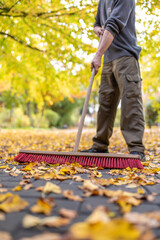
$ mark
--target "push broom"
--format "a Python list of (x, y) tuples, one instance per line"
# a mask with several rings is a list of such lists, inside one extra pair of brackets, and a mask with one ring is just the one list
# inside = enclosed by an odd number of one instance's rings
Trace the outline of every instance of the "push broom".
[(143, 166), (140, 160), (140, 156), (138, 155), (124, 154), (102, 153), (92, 153), (78, 152), (78, 149), (81, 136), (85, 118), (87, 112), (88, 104), (92, 87), (95, 74), (95, 69), (93, 69), (92, 72), (88, 89), (83, 108), (83, 110), (80, 122), (78, 129), (77, 135), (73, 152), (59, 152), (47, 151), (27, 150), (21, 149), (18, 154), (14, 159), (15, 161), (22, 162), (45, 162), (51, 164), (57, 164), (55, 163), (63, 164), (67, 162), (71, 163), (76, 162), (82, 165), (83, 166), (96, 166), (106, 168), (114, 168), (119, 169), (128, 168), (126, 167), (134, 168), (143, 169)]

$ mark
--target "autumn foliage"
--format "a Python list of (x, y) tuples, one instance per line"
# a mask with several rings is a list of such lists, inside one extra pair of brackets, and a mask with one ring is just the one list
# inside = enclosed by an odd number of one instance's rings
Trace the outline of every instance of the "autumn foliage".
[[(5, 221), (6, 215), (13, 212), (26, 211), (26, 215), (21, 220), (24, 229), (42, 228), (53, 229), (58, 229), (64, 226), (69, 226), (68, 230), (65, 234), (68, 240), (74, 240), (82, 239), (103, 240), (101, 239), (117, 240), (121, 239), (142, 240), (155, 239), (152, 229), (160, 227), (160, 211), (148, 212), (140, 213), (136, 211), (136, 207), (140, 206), (145, 202), (151, 203), (155, 201), (158, 196), (156, 192), (147, 192), (146, 186), (153, 186), (160, 184), (160, 180), (156, 177), (160, 172), (160, 147), (159, 143), (160, 133), (158, 127), (151, 130), (146, 129), (144, 140), (146, 148), (146, 155), (147, 161), (143, 163), (145, 169), (125, 169), (119, 170), (115, 169), (111, 170), (104, 170), (95, 166), (84, 168), (77, 163), (57, 165), (36, 162), (21, 164), (14, 162), (13, 158), (18, 152), (20, 148), (62, 151), (72, 151), (76, 135), (75, 130), (43, 131), (1, 130), (0, 140), (1, 152), (0, 171), (5, 172), (14, 178), (21, 176), (19, 183), (13, 188), (8, 189), (0, 183), (0, 217), (1, 221)], [(85, 199), (97, 196), (97, 205), (98, 203), (98, 198), (103, 198), (118, 207), (118, 213), (113, 211), (105, 204), (92, 209), (91, 205), (87, 207), (91, 209), (91, 214), (83, 221), (78, 221), (78, 212), (73, 209), (67, 209), (63, 206), (59, 205), (56, 196), (60, 199), (64, 199), (68, 201), (83, 203)], [(126, 153), (127, 149), (123, 139), (118, 129), (115, 129), (110, 146), (110, 151)], [(91, 129), (84, 132), (80, 145), (80, 150), (90, 146), (95, 131)], [(41, 196), (33, 204), (29, 204), (26, 198), (20, 196), (22, 191), (30, 191), (41, 192)], [(48, 232), (31, 238), (29, 240), (42, 239), (50, 236), (54, 239), (63, 240), (64, 234)], [(64, 182), (69, 180), (75, 183), (81, 194), (77, 194), (74, 190), (69, 189), (67, 184), (64, 190), (58, 182)], [(47, 183), (34, 187), (35, 181), (43, 180)], [(54, 210), (58, 204), (61, 210), (55, 215)], [(0, 237), (6, 236), (10, 236), (8, 233), (0, 231)], [(113, 185), (116, 189), (112, 189)]]

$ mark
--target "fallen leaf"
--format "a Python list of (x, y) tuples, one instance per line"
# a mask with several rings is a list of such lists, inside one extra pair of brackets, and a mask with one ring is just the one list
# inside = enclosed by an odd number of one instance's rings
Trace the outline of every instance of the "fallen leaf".
[(42, 193), (48, 194), (49, 193), (53, 193), (60, 194), (61, 192), (61, 188), (57, 185), (50, 182), (47, 182), (42, 191), (44, 192)]
[(22, 185), (30, 184), (31, 183), (30, 179), (22, 179), (19, 184), (19, 185), (24, 186)]
[(0, 221), (4, 221), (5, 219), (5, 214), (1, 212), (0, 213)]
[(102, 174), (96, 170), (93, 171), (94, 176), (99, 178), (102, 177)]
[(2, 165), (4, 166), (0, 166), (0, 169), (5, 169), (9, 167), (8, 165)]
[(100, 221), (94, 224), (88, 223), (89, 222), (84, 222), (76, 223), (71, 226), (70, 231), (72, 237), (77, 240), (81, 239), (86, 240), (86, 239), (99, 240), (121, 240), (119, 239), (128, 240), (138, 240), (140, 236), (140, 232), (124, 219), (116, 219), (105, 222), (101, 221)]
[(129, 184), (125, 187), (128, 188), (137, 188), (139, 185), (135, 183), (130, 183), (132, 184)]
[(151, 202), (155, 200), (155, 197), (151, 194), (149, 195), (147, 195), (146, 198), (149, 202)]
[(145, 194), (145, 193), (144, 189), (140, 188), (138, 188), (137, 191), (138, 194)]
[(31, 183), (29, 184), (24, 185), (23, 190), (28, 190), (32, 188), (34, 188), (33, 184)]
[(144, 213), (144, 214), (136, 212), (129, 212), (131, 213), (126, 213), (124, 216), (125, 219), (131, 223), (137, 225), (145, 225), (146, 227), (155, 228), (160, 227), (160, 220), (159, 222), (156, 218), (155, 219), (153, 215), (149, 215), (148, 213), (148, 215)]
[(62, 191), (64, 192), (62, 193), (64, 197), (65, 197), (70, 200), (77, 201), (81, 201), (82, 203), (83, 200), (80, 196), (76, 195), (73, 194), (73, 191), (69, 190), (64, 190), (66, 191)]
[(93, 191), (98, 189), (98, 186), (94, 184), (89, 180), (84, 180), (83, 184), (83, 188), (89, 190), (89, 191)]
[(84, 180), (85, 179), (81, 178), (81, 176), (75, 175), (77, 176), (73, 176), (72, 179), (73, 180), (79, 182), (83, 182)]
[(14, 195), (10, 193), (6, 193), (8, 194), (0, 194), (0, 210), (1, 210), (8, 213), (11, 212), (15, 212), (25, 209), (28, 205), (28, 203), (17, 195)]
[(37, 226), (41, 226), (56, 227), (64, 226), (69, 224), (70, 223), (70, 219), (69, 219), (55, 216), (43, 218), (39, 218), (31, 215), (26, 215), (23, 219), (22, 224), (24, 228), (29, 228)]
[(17, 186), (11, 190), (15, 191), (21, 191), (22, 189), (23, 188), (19, 185)]
[(94, 224), (100, 222), (108, 222), (110, 219), (109, 215), (109, 211), (107, 207), (103, 206), (98, 206), (86, 220), (86, 222), (91, 223), (89, 224)]
[(6, 232), (0, 231), (0, 239), (3, 240), (12, 240), (12, 238), (10, 234)]
[(7, 192), (9, 190), (6, 188), (0, 188), (0, 193)]
[(45, 218), (41, 221), (41, 225), (44, 225), (50, 227), (59, 227), (67, 225), (70, 223), (70, 219), (69, 218), (65, 218), (54, 216)]
[(59, 215), (64, 216), (62, 217), (73, 219), (77, 217), (77, 212), (73, 210), (64, 208), (61, 208), (59, 212)]
[(123, 213), (127, 212), (131, 210), (131, 206), (137, 206), (143, 201), (138, 198), (140, 198), (144, 197), (136, 193), (133, 193), (120, 190), (115, 191), (109, 190), (105, 190), (107, 189), (103, 190), (104, 195), (108, 197), (110, 197), (110, 202), (114, 202), (119, 204), (122, 210)]
[(31, 207), (30, 210), (33, 213), (42, 213), (48, 215), (50, 215), (53, 207), (55, 206), (55, 203), (53, 198), (45, 198), (47, 199), (40, 198), (37, 202), (37, 204)]
[(39, 222), (40, 224), (40, 219), (37, 217), (30, 215), (26, 215), (23, 219), (22, 224), (24, 228), (29, 228), (33, 227), (38, 226)]
[(70, 166), (66, 167), (62, 168), (64, 167), (62, 167), (59, 172), (59, 174), (64, 175), (66, 174), (71, 175), (78, 173), (77, 172), (74, 167)]

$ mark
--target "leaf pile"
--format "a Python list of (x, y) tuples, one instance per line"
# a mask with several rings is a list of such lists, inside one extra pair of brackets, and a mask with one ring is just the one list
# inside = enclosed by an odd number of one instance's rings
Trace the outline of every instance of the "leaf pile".
[[(144, 169), (132, 169), (128, 168), (120, 170), (115, 169), (109, 170), (105, 170), (100, 167), (83, 167), (77, 163), (66, 163), (62, 165), (56, 164), (48, 164), (41, 162), (25, 163), (21, 164), (14, 161), (14, 157), (21, 148), (30, 149), (60, 151), (72, 151), (74, 144), (76, 133), (74, 130), (48, 131), (1, 130), (0, 141), (1, 153), (0, 168), (0, 172), (4, 172), (15, 178), (21, 175), (21, 179), (16, 187), (8, 189), (0, 182), (0, 221), (5, 221), (6, 214), (23, 210), (28, 211), (22, 220), (23, 227), (27, 229), (35, 227), (44, 227), (49, 229), (54, 228), (59, 228), (63, 226), (70, 226), (67, 235), (67, 240), (85, 239), (106, 240), (130, 239), (133, 240), (138, 239), (142, 240), (155, 239), (151, 229), (160, 227), (160, 212), (150, 213), (140, 213), (135, 211), (136, 207), (141, 205), (144, 202), (149, 203), (155, 201), (158, 194), (153, 192), (147, 192), (146, 187), (160, 184), (160, 179), (157, 177), (160, 173), (160, 146), (159, 139), (160, 133), (158, 128), (145, 131), (144, 141), (146, 148), (146, 154), (147, 160), (144, 164)], [(111, 203), (116, 205), (119, 210), (119, 214), (111, 211), (105, 206), (100, 206), (95, 209), (91, 208), (92, 212), (83, 222), (78, 222), (79, 213), (72, 209), (67, 209), (61, 206), (57, 215), (54, 214), (54, 209), (57, 204), (54, 196), (65, 199), (65, 201), (72, 201), (83, 204), (87, 198), (97, 197), (97, 200), (102, 197)], [(110, 146), (110, 152), (118, 152), (127, 153), (127, 149), (119, 130), (115, 129)], [(25, 200), (19, 196), (22, 191), (31, 191), (29, 190), (40, 192), (41, 196), (35, 203), (31, 205)], [(94, 134), (93, 130), (87, 130), (83, 135), (80, 146), (80, 150), (90, 147), (92, 143), (91, 139)], [(43, 235), (48, 240), (52, 233), (54, 239), (63, 239), (63, 235), (48, 232), (33, 238), (26, 238), (26, 240), (43, 239)], [(66, 189), (62, 189), (60, 182), (70, 181), (76, 183), (78, 189), (81, 195), (77, 194), (74, 190), (69, 189), (66, 184)], [(47, 182), (41, 186), (35, 187), (34, 183), (39, 180), (43, 180)], [(0, 232), (0, 239), (4, 236), (9, 239), (13, 239), (4, 232)], [(134, 211), (131, 210), (134, 206)], [(76, 224), (73, 220), (76, 219)]]

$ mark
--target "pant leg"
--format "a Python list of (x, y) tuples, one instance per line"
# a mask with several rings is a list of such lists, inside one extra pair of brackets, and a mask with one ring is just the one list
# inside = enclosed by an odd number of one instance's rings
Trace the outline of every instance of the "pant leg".
[(101, 76), (101, 82), (99, 90), (99, 108), (97, 118), (97, 133), (95, 137), (93, 139), (93, 145), (92, 147), (96, 149), (105, 149), (108, 147), (109, 143), (109, 139), (111, 136), (113, 131), (113, 127), (116, 114), (117, 106), (119, 102), (119, 89), (112, 71), (112, 63), (108, 63), (110, 64), (104, 64)]
[(123, 57), (114, 61), (113, 64), (114, 74), (120, 89), (121, 100), (121, 130), (125, 140), (128, 146), (129, 151), (135, 151), (144, 152), (143, 138), (145, 121), (144, 123), (144, 119), (143, 108), (142, 98), (141, 81), (139, 65), (138, 61), (133, 57)]

